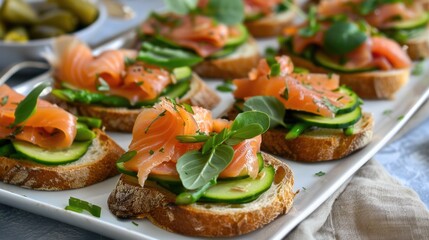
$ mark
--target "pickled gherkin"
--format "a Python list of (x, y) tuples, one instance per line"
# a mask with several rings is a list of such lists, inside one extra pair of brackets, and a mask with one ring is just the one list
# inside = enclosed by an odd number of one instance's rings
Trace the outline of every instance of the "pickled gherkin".
[(55, 0), (50, 2), (56, 2), (61, 8), (68, 10), (78, 17), (78, 18), (83, 25), (88, 25), (95, 21), (98, 16), (98, 10), (95, 5), (91, 3), (87, 0)]
[(10, 29), (5, 35), (3, 40), (6, 42), (27, 42), (29, 39), (28, 33), (24, 27), (17, 27)]
[(37, 25), (33, 27), (32, 27), (30, 31), (30, 37), (33, 39), (38, 39), (49, 38), (59, 36), (66, 33), (61, 29), (56, 27), (45, 25)]
[(73, 14), (68, 11), (60, 9), (54, 9), (42, 15), (39, 22), (40, 25), (46, 25), (50, 26), (55, 27), (62, 30), (67, 33), (72, 32), (76, 29), (78, 24), (78, 20)]
[(21, 0), (4, 0), (2, 6), (0, 10), (0, 15), (3, 21), (14, 24), (19, 25), (17, 24), (30, 25), (37, 23), (38, 17), (38, 16), (35, 10), (28, 4), (25, 1)]

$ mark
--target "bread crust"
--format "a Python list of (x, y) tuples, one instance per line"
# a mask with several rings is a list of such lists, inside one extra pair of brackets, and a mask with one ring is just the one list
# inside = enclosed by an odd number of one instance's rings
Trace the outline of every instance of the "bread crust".
[(255, 230), (274, 220), (278, 216), (286, 213), (290, 210), (296, 193), (293, 192), (293, 185), (294, 181), (291, 169), (283, 162), (267, 154), (263, 153), (264, 160), (273, 165), (276, 169), (276, 173), (274, 183), (270, 189), (253, 202), (244, 204), (235, 204), (197, 203), (189, 205), (177, 205), (174, 203), (175, 199), (175, 195), (152, 182), (146, 181), (144, 188), (137, 184), (135, 180), (123, 174), (108, 199), (108, 205), (111, 212), (119, 218), (147, 218), (156, 225), (166, 230), (182, 234), (194, 236), (217, 237), (229, 237), (244, 234)]
[(223, 58), (215, 59), (207, 59), (193, 67), (193, 70), (201, 76), (201, 77), (212, 78), (230, 79), (246, 77), (248, 73), (259, 62), (260, 56), (256, 40), (250, 37), (248, 41), (237, 49), (236, 52)]
[[(367, 99), (393, 99), (396, 93), (401, 87), (407, 83), (410, 73), (410, 68), (405, 69), (400, 69), (385, 71), (375, 71), (359, 73), (353, 73), (347, 74), (341, 73), (337, 73), (340, 77), (340, 84), (343, 84), (349, 87), (362, 98)], [(295, 66), (306, 68), (311, 72), (318, 73), (331, 73), (332, 71), (316, 65), (305, 59), (291, 54), (282, 48), (281, 53), (289, 55)]]
[[(429, 31), (427, 28), (424, 33), (422, 33), (419, 37), (413, 38), (408, 40), (405, 46), (407, 53), (412, 60), (421, 60), (421, 59), (429, 57)], [(429, 6), (429, 3), (426, 4)]]
[(289, 10), (285, 12), (278, 14), (273, 14), (256, 20), (250, 21), (246, 21), (245, 24), (251, 35), (257, 38), (263, 38), (277, 36), (281, 34), (284, 28), (292, 23), (296, 15), (296, 10)]
[[(135, 120), (141, 111), (141, 109), (115, 108), (92, 105), (77, 103), (70, 103), (62, 100), (52, 95), (48, 95), (47, 100), (58, 105), (59, 106), (76, 115), (93, 117), (101, 119), (106, 130), (111, 131), (132, 132)], [(219, 96), (202, 81), (198, 75), (194, 74), (191, 83), (191, 88), (186, 95), (181, 98), (179, 102), (203, 107), (209, 109), (214, 108), (220, 101)]]
[(359, 131), (350, 136), (346, 136), (341, 128), (337, 130), (329, 129), (324, 129), (318, 128), (308, 130), (295, 139), (291, 140), (286, 140), (284, 136), (288, 132), (284, 129), (273, 129), (268, 131), (262, 135), (262, 140), (261, 149), (268, 152), (291, 160), (303, 162), (316, 162), (336, 160), (345, 157), (358, 150), (370, 143), (373, 135), (373, 119), (371, 115), (367, 113), (365, 113), (360, 121), (354, 126)]
[(95, 129), (97, 141), (93, 141), (93, 145), (88, 150), (86, 154), (81, 159), (69, 164), (54, 166), (45, 165), (27, 160), (20, 160), (4, 157), (0, 157), (0, 180), (6, 183), (36, 190), (55, 191), (80, 188), (97, 183), (118, 174), (116, 167), (116, 161), (125, 151), (118, 145), (107, 135), (99, 129)]

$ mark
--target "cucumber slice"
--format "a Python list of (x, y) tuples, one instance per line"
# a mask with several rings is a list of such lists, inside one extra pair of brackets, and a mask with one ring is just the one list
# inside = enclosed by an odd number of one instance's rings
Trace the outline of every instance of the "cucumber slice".
[(429, 20), (429, 15), (425, 13), (420, 16), (414, 19), (405, 20), (401, 21), (397, 21), (387, 28), (386, 29), (402, 30), (409, 29), (413, 29), (417, 28), (422, 27), (428, 24)]
[(225, 57), (235, 52), (238, 46), (233, 46), (231, 47), (226, 47), (216, 52), (209, 56), (210, 59), (216, 59)]
[(339, 109), (338, 110), (336, 113), (337, 114), (343, 114), (351, 112), (357, 107), (359, 106), (361, 101), (357, 94), (347, 87), (341, 86), (338, 90), (339, 92), (349, 96), (351, 99), (351, 101)]
[(180, 67), (178, 68), (174, 68), (172, 72), (178, 82), (181, 81), (186, 80), (190, 80), (192, 77), (192, 72), (191, 68), (187, 67)]
[(254, 200), (267, 190), (269, 189), (274, 179), (275, 174), (275, 170), (272, 166), (268, 166), (263, 168), (256, 179), (248, 178), (238, 180), (218, 182), (217, 184), (209, 188), (203, 195), (200, 201), (211, 202), (234, 203), (245, 203), (250, 202)]
[(242, 44), (247, 41), (249, 34), (246, 28), (243, 24), (240, 24), (235, 27), (238, 29), (239, 34), (236, 36), (228, 38), (225, 44), (225, 48), (227, 46), (238, 46)]
[(347, 73), (352, 73), (365, 72), (377, 70), (377, 68), (373, 67), (363, 68), (355, 69), (357, 68), (350, 69), (352, 68), (347, 68), (335, 62), (331, 59), (325, 54), (321, 51), (319, 49), (314, 55), (314, 61), (316, 64), (328, 69), (332, 70), (336, 72)]
[(295, 112), (291, 115), (301, 122), (307, 123), (312, 126), (327, 128), (335, 128), (337, 129), (346, 128), (354, 124), (359, 121), (362, 115), (360, 107), (356, 107), (353, 111), (348, 113), (342, 114), (338, 114), (333, 118), (329, 118), (312, 114), (306, 113), (301, 113)]
[(118, 171), (122, 173), (130, 176), (137, 177), (137, 172), (131, 171), (125, 168), (124, 163), (125, 162), (116, 162), (116, 166), (118, 170)]
[(27, 142), (19, 141), (11, 141), (16, 151), (24, 156), (28, 159), (32, 160), (36, 162), (48, 165), (57, 165), (69, 163), (77, 160), (84, 155), (87, 151), (89, 146), (91, 145), (92, 141), (82, 142), (74, 142), (69, 148), (60, 150), (48, 150)]

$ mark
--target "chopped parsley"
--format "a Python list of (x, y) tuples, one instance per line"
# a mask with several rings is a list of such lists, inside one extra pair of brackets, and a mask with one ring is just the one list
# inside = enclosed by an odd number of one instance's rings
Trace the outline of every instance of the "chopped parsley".
[(137, 223), (133, 221), (132, 220), (132, 224), (136, 226), (138, 226), (138, 223)]
[(398, 117), (397, 120), (399, 121), (403, 120), (404, 116), (405, 115), (402, 115)]
[(320, 177), (325, 175), (326, 173), (322, 171), (320, 171), (316, 173), (313, 175)]
[(151, 148), (151, 150), (149, 150), (149, 154), (152, 155), (154, 154), (154, 152)]
[(0, 103), (1, 106), (5, 106), (7, 104), (9, 97), (7, 94), (6, 96), (2, 97)]
[(412, 75), (417, 76), (421, 75), (423, 72), (424, 68), (423, 61), (420, 61), (416, 63), (411, 73)]
[(386, 109), (388, 110), (384, 110), (382, 114), (388, 116), (394, 111), (390, 109)]

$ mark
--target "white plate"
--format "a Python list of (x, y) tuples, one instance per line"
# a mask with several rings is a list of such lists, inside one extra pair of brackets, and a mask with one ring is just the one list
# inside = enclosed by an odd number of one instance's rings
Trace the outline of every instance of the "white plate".
[[(238, 239), (281, 239), (319, 206), (381, 148), (385, 145), (388, 141), (408, 120), (429, 95), (429, 62), (425, 61), (424, 66), (425, 72), (420, 76), (413, 76), (405, 87), (399, 91), (394, 100), (366, 101), (363, 107), (364, 111), (371, 112), (375, 118), (374, 135), (373, 141), (365, 148), (341, 160), (312, 164), (294, 162), (284, 159), (291, 167), (295, 176), (295, 190), (301, 190), (295, 199), (293, 207), (289, 213), (280, 217), (260, 230), (238, 237)], [(138, 238), (157, 239), (189, 239), (188, 237), (168, 232), (153, 225), (147, 220), (119, 220), (109, 212), (106, 202), (109, 194), (116, 184), (117, 176), (101, 183), (81, 189), (57, 192), (45, 192), (29, 190), (6, 184), (0, 183), (0, 202), (9, 205), (99, 233), (106, 236), (121, 239), (134, 239)], [(81, 214), (64, 210), (70, 196), (76, 197), (98, 205), (102, 207), (101, 218), (96, 218), (86, 214)], [(15, 88), (19, 92), (26, 93), (38, 82), (49, 80), (49, 75), (44, 75), (20, 85)], [(120, 145), (126, 149), (130, 141), (130, 134), (109, 133)], [(221, 93), (222, 103), (215, 111), (215, 115), (221, 113), (232, 101), (231, 94)], [(221, 81), (208, 81), (210, 87), (215, 88)], [(326, 172), (324, 176), (319, 177), (314, 174), (320, 171)], [(269, 42), (261, 42), (263, 46), (274, 44)], [(386, 115), (387, 110), (392, 112)]]

